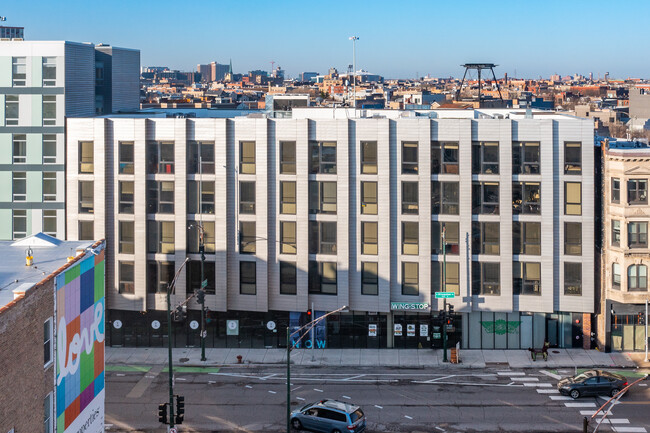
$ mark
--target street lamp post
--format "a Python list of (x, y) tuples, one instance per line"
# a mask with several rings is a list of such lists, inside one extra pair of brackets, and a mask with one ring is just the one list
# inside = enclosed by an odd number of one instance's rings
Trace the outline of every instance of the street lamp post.
[[(448, 362), (447, 355), (447, 307), (446, 298), (443, 298), (443, 310), (442, 321), (443, 353), (443, 362)], [(443, 292), (446, 292), (446, 228), (447, 227), (443, 226), (442, 233), (442, 241), (443, 259), (442, 282)]]
[(201, 326), (200, 334), (201, 356), (201, 361), (206, 361), (205, 350), (205, 337), (207, 332), (205, 330), (205, 289), (207, 281), (205, 280), (204, 271), (205, 254), (204, 233), (204, 228), (201, 222), (196, 222), (189, 227), (196, 227), (199, 232), (199, 251), (201, 259), (200, 266), (200, 288), (196, 290), (197, 303), (201, 306)]

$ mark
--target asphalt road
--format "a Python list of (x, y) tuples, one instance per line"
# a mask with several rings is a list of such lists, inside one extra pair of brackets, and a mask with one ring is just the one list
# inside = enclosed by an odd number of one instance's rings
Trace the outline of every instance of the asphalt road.
[[(607, 400), (596, 397), (581, 398), (575, 401), (556, 392), (557, 375), (571, 375), (572, 371), (513, 370), (487, 369), (437, 369), (433, 372), (418, 370), (363, 368), (350, 369), (304, 368), (293, 367), (291, 374), (291, 408), (295, 409), (306, 403), (326, 398), (352, 402), (362, 407), (366, 415), (369, 432), (582, 432), (582, 418), (592, 413)], [(229, 368), (183, 369), (175, 374), (175, 394), (185, 395), (186, 414), (184, 423), (178, 427), (181, 432), (278, 432), (286, 430), (286, 369), (274, 367), (262, 368)], [(145, 371), (108, 366), (106, 376), (106, 421), (109, 432), (163, 432), (167, 429), (157, 419), (158, 404), (168, 401), (168, 376), (161, 366)], [(647, 382), (631, 391), (612, 409), (607, 422), (601, 425), (598, 431), (606, 432), (637, 433), (650, 432), (650, 391)], [(590, 431), (596, 426), (592, 420)]]

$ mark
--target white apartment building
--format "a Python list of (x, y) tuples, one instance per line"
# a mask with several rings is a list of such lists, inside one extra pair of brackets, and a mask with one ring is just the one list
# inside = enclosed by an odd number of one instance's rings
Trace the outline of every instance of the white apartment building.
[[(107, 237), (107, 306), (110, 324), (119, 319), (121, 327), (108, 329), (109, 345), (159, 345), (164, 341), (165, 325), (155, 330), (149, 325), (154, 319), (164, 323), (165, 291), (175, 272), (180, 271), (172, 303), (181, 304), (200, 284), (199, 225), (205, 233), (208, 322), (207, 346), (282, 346), (287, 326), (294, 328), (307, 320), (308, 309), (317, 316), (346, 305), (347, 311), (327, 318), (318, 329), (314, 344), (324, 347), (439, 347), (441, 300), (434, 298), (434, 292), (454, 292), (455, 318), (449, 337), (468, 348), (540, 348), (545, 340), (561, 347), (582, 346), (594, 311), (594, 166), (592, 121), (553, 113), (501, 110), (357, 111), (346, 109), (293, 109), (292, 118), (274, 119), (257, 115), (217, 118), (219, 111), (203, 110), (194, 118), (167, 118), (165, 113), (67, 120), (67, 195), (84, 198), (67, 204), (69, 239)], [(198, 330), (194, 329), (197, 303), (189, 301), (188, 319), (176, 327), (176, 346), (198, 345)], [(79, 173), (80, 149), (92, 148), (93, 172)], [(444, 227), (446, 241), (444, 255), (441, 240)]]

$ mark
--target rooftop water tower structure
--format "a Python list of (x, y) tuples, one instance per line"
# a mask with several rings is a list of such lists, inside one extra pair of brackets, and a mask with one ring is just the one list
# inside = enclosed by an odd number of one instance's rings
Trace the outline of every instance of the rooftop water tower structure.
[(460, 65), (465, 68), (465, 72), (461, 84), (456, 93), (456, 101), (460, 100), (459, 99), (463, 84), (468, 71), (471, 70), (476, 70), (478, 75), (478, 93), (479, 107), (481, 104), (482, 99), (481, 90), (481, 70), (491, 70), (499, 94), (499, 98), (503, 101), (503, 98), (500, 91), (499, 85), (494, 72), (494, 67), (499, 66), (491, 63), (468, 63), (463, 65)]

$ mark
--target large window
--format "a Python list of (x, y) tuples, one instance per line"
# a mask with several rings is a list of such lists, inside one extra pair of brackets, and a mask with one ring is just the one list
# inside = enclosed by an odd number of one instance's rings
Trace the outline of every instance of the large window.
[(56, 201), (57, 197), (56, 182), (57, 175), (56, 172), (43, 172), (42, 177), (43, 184), (42, 187), (43, 201)]
[(578, 296), (582, 294), (582, 268), (581, 263), (569, 262), (564, 262), (564, 295), (576, 295)]
[(611, 202), (614, 203), (620, 203), (620, 179), (616, 178), (612, 178), (611, 181)]
[(614, 246), (620, 246), (621, 229), (620, 226), (621, 221), (619, 220), (611, 220), (611, 245)]
[(14, 202), (19, 201), (26, 201), (26, 187), (27, 179), (26, 172), (12, 172), (12, 198)]
[(280, 174), (296, 174), (296, 142), (292, 141), (284, 141), (280, 143)]
[(499, 214), (499, 183), (474, 182), (472, 186), (472, 214)]
[(582, 206), (581, 199), (581, 182), (565, 182), (565, 215), (581, 215)]
[(168, 285), (173, 280), (175, 263), (164, 261), (160, 262), (154, 261), (149, 261), (147, 264), (147, 293), (166, 293)]
[(147, 242), (148, 244), (147, 253), (174, 254), (175, 249), (174, 240), (174, 221), (163, 221), (147, 220)]
[(51, 87), (56, 86), (56, 57), (42, 57), (42, 83), (43, 87)]
[(378, 169), (377, 166), (377, 142), (373, 141), (362, 141), (361, 144), (361, 174), (377, 174)]
[(215, 254), (215, 248), (216, 237), (215, 228), (215, 222), (205, 221), (202, 222), (198, 221), (188, 221), (187, 252), (191, 254), (196, 254), (200, 253), (200, 242), (201, 226), (203, 230), (203, 241), (205, 254)]
[(18, 95), (5, 95), (5, 126), (17, 126), (19, 123), (19, 99)]
[(402, 174), (418, 174), (418, 142), (402, 142)]
[(322, 294), (337, 295), (337, 262), (323, 262), (309, 261), (308, 278), (309, 282), (308, 285), (309, 293), (314, 294)]
[(537, 262), (513, 262), (513, 293), (516, 295), (541, 295), (541, 263)]
[(78, 221), (78, 230), (79, 240), (95, 240), (94, 233), (94, 221)]
[[(202, 283), (201, 276), (201, 260), (193, 260), (188, 262), (186, 268), (187, 293), (191, 293), (200, 288)], [(215, 294), (216, 290), (215, 279), (215, 262), (209, 261), (204, 261), (203, 266), (203, 281), (207, 281), (207, 285), (203, 288), (206, 294)]]
[(12, 85), (15, 87), (22, 87), (26, 86), (26, 72), (27, 68), (26, 63), (26, 57), (12, 57)]
[(254, 181), (240, 181), (239, 184), (240, 188), (239, 199), (239, 214), (255, 214), (255, 204), (256, 186)]
[(119, 142), (119, 174), (134, 174), (134, 142)]
[(50, 316), (44, 323), (44, 333), (43, 337), (44, 345), (44, 366), (47, 367), (53, 360), (53, 334), (52, 319)]
[(612, 289), (619, 290), (620, 290), (621, 286), (621, 265), (618, 263), (613, 263), (612, 266)]
[(174, 181), (159, 181), (151, 180), (147, 182), (148, 187), (147, 192), (147, 213), (154, 214), (158, 213), (163, 214), (174, 214)]
[(309, 213), (314, 214), (336, 214), (337, 210), (337, 182), (309, 181)]
[(513, 200), (513, 214), (517, 215), (520, 214), (540, 214), (540, 183), (522, 182), (513, 182), (512, 186)]
[(402, 222), (402, 254), (407, 255), (419, 255), (419, 223), (411, 221)]
[(419, 295), (419, 264), (416, 262), (402, 262), (402, 295), (411, 295), (415, 296)]
[(458, 152), (459, 146), (457, 142), (441, 142), (433, 141), (431, 149), (431, 174), (459, 174), (459, 154)]
[(42, 108), (43, 126), (52, 126), (56, 125), (56, 95), (44, 95), (42, 102)]
[(512, 154), (513, 174), (540, 174), (540, 144), (536, 142), (515, 142), (513, 145)]
[(500, 228), (498, 222), (482, 222), (474, 221), (472, 224), (472, 254), (478, 254), (499, 255), (500, 249)]
[(296, 181), (281, 181), (280, 184), (280, 214), (296, 214)]
[(566, 142), (564, 145), (564, 157), (565, 161), (564, 166), (564, 173), (573, 175), (574, 174), (578, 175), (581, 174), (581, 142)]
[(245, 254), (254, 254), (256, 251), (256, 223), (248, 221), (240, 221), (239, 228), (239, 249), (240, 253)]
[(445, 250), (445, 254), (450, 255), (459, 255), (459, 222), (452, 222), (432, 221), (431, 229), (432, 235), (432, 242), (431, 246), (432, 250), (432, 254), (436, 254), (438, 255), (443, 254), (443, 230), (444, 228)]
[(472, 262), (472, 290), (473, 295), (500, 296), (500, 263), (486, 262)]
[(42, 138), (43, 156), (43, 164), (56, 164), (57, 147), (56, 142), (57, 142), (55, 134), (43, 134)]
[(472, 174), (499, 174), (499, 142), (474, 142), (472, 145)]
[(118, 209), (119, 213), (130, 214), (134, 214), (134, 181), (120, 181), (119, 184)]
[(361, 262), (361, 295), (378, 295), (378, 263), (374, 262)]
[(648, 223), (636, 221), (637, 222), (628, 222), (628, 248), (648, 248), (648, 238), (647, 234), (648, 230)]
[(513, 222), (513, 254), (518, 255), (522, 254), (531, 255), (541, 255), (541, 222)]
[(376, 215), (378, 211), (377, 192), (377, 182), (361, 182), (361, 214), (370, 215)]
[(286, 262), (282, 261), (279, 262), (280, 274), (280, 294), (289, 295), (297, 295), (297, 271), (295, 262)]
[(628, 291), (647, 291), (647, 269), (646, 265), (632, 265), (628, 267)]
[(13, 163), (16, 164), (26, 163), (27, 152), (27, 148), (26, 135), (24, 134), (13, 134), (13, 147)]
[[(12, 235), (14, 240), (23, 238), (27, 236), (27, 211), (23, 210), (15, 209), (12, 215)], [(85, 238), (79, 238), (83, 240)]]
[(94, 143), (91, 141), (79, 141), (79, 173), (87, 173), (91, 174), (94, 173)]
[(378, 255), (378, 222), (361, 222), (361, 230), (362, 234), (361, 247), (361, 253), (368, 255)]
[(242, 141), (240, 144), (240, 174), (255, 174), (256, 170), (256, 161), (255, 146), (255, 142), (246, 141)]
[(324, 254), (335, 255), (337, 252), (337, 222), (313, 221), (309, 221), (309, 254)]
[[(431, 263), (432, 267), (432, 272), (431, 289), (432, 293), (439, 292), (453, 292), (458, 296), (460, 296), (459, 263), (455, 262), (447, 262), (446, 265), (442, 262), (435, 261)], [(443, 267), (445, 272), (443, 277)]]
[(627, 183), (628, 200), (628, 204), (633, 205), (648, 204), (647, 191), (647, 179), (630, 179)]
[(43, 233), (55, 237), (57, 236), (57, 210), (43, 210)]
[(161, 141), (159, 142), (147, 142), (147, 170), (149, 174), (174, 174), (174, 142), (168, 141)]
[(564, 255), (582, 255), (582, 224), (579, 222), (564, 222), (564, 235), (565, 239), (564, 248)]
[(336, 142), (309, 142), (310, 150), (310, 174), (336, 174), (337, 170), (336, 163), (337, 154), (336, 149)]
[(124, 294), (135, 294), (134, 275), (134, 261), (120, 261), (118, 264), (119, 281), (118, 285), (118, 289), (119, 293)]
[(459, 215), (459, 182), (446, 182), (432, 181), (432, 187), (431, 191), (432, 197), (432, 214), (444, 214)]
[(79, 181), (79, 206), (78, 210), (80, 214), (90, 214), (94, 213), (94, 181)]
[(290, 221), (280, 221), (280, 239), (281, 237), (280, 253), (285, 254), (297, 254), (296, 226), (296, 222)]
[(215, 157), (214, 142), (189, 141), (188, 144), (188, 153), (187, 170), (188, 174), (215, 174)]
[(118, 237), (119, 241), (119, 247), (118, 251), (122, 254), (134, 254), (134, 221), (119, 221), (119, 233)]
[(187, 186), (187, 213), (192, 214), (214, 214), (215, 210), (215, 181), (188, 181)]
[(402, 182), (402, 214), (418, 214), (419, 208), (418, 186), (418, 182)]

